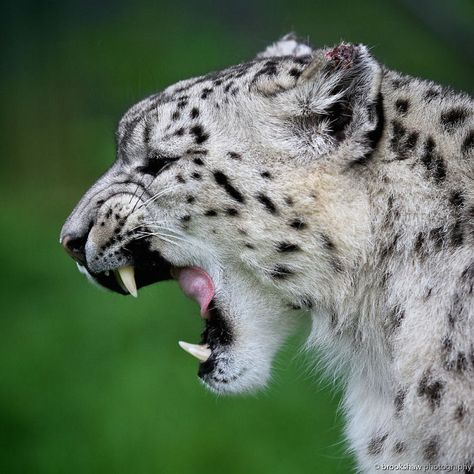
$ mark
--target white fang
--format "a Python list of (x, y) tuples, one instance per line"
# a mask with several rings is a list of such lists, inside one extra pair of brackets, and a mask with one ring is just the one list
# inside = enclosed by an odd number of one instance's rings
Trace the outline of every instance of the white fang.
[(207, 345), (199, 345), (187, 343), (188, 342), (179, 341), (178, 344), (182, 349), (198, 359), (203, 362), (207, 361), (211, 354), (211, 351)]

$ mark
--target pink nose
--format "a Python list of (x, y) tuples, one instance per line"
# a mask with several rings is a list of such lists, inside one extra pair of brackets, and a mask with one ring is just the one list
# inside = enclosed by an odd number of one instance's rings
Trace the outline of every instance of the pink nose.
[(68, 234), (63, 237), (61, 244), (65, 250), (73, 259), (82, 264), (86, 264), (85, 249), (85, 243), (86, 239)]

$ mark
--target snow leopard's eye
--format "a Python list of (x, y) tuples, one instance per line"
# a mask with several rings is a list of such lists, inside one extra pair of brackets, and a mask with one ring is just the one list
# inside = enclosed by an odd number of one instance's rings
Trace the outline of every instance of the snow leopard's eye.
[(149, 154), (144, 165), (137, 168), (137, 171), (154, 176), (156, 176), (173, 163), (177, 161), (181, 157), (166, 156), (155, 152), (150, 154)]

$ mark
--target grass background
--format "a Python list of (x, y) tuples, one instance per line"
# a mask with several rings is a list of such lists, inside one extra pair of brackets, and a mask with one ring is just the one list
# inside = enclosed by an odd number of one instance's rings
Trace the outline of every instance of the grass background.
[(58, 245), (59, 227), (81, 195), (114, 159), (114, 127), (121, 114), (136, 100), (178, 80), (246, 60), (287, 31), (294, 30), (320, 47), (344, 40), (369, 44), (375, 56), (391, 67), (472, 92), (474, 4), (469, 0), (304, 1), (173, 1), (8, 1), (3, 4), (0, 22), (2, 108), (0, 118), (0, 256), (1, 260), (0, 369), (0, 473), (7, 473), (240, 473), (346, 473), (354, 466), (342, 443), (342, 419), (337, 410), (340, 394), (308, 369), (311, 364), (297, 352), (304, 334), (297, 335), (278, 356), (273, 384), (267, 391), (253, 396), (221, 398), (204, 391), (195, 375), (198, 364), (177, 348), (177, 339), (195, 341), (201, 328), (195, 305), (183, 298), (173, 281), (141, 290), (139, 300), (104, 293), (89, 285)]

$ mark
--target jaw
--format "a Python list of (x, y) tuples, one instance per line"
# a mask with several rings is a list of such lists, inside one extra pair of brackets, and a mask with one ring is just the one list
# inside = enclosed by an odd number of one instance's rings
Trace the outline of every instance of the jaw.
[(112, 291), (124, 294), (133, 293), (134, 286), (138, 289), (144, 286), (175, 278), (186, 295), (196, 300), (199, 305), (204, 327), (199, 345), (180, 342), (181, 347), (199, 360), (198, 376), (206, 387), (217, 393), (238, 393), (258, 390), (266, 385), (270, 377), (272, 361), (276, 352), (296, 324), (295, 312), (287, 310), (287, 305), (279, 301), (277, 296), (261, 288), (249, 275), (239, 276), (238, 272), (230, 269), (216, 273), (211, 269), (206, 270), (196, 267), (176, 267), (157, 252), (145, 258), (146, 264), (138, 256), (131, 254), (136, 265), (109, 270), (105, 272), (91, 273), (79, 266), (80, 270), (93, 282)]
[(297, 312), (288, 309), (287, 305), (279, 300), (278, 295), (266, 290), (248, 274), (242, 275), (234, 269), (223, 274), (216, 292), (215, 306), (211, 311), (211, 318), (206, 321), (206, 326), (202, 336), (202, 342), (208, 344), (211, 349), (211, 355), (206, 361), (200, 363), (198, 374), (204, 384), (213, 391), (219, 393), (237, 393), (253, 391), (264, 388), (270, 379), (272, 362), (276, 353), (290, 333), (294, 330), (299, 321)]

